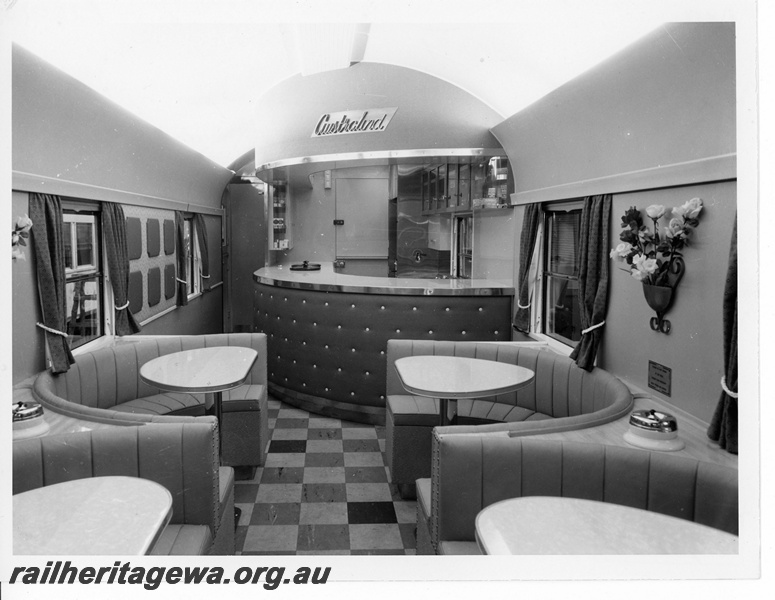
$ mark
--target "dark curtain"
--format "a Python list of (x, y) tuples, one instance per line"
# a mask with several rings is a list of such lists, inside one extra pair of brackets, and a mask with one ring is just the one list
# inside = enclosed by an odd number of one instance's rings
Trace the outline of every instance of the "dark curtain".
[(608, 294), (609, 260), (609, 229), (612, 198), (610, 194), (586, 197), (582, 211), (580, 236), (578, 249), (579, 263), (579, 284), (580, 288), (579, 301), (582, 337), (570, 356), (579, 367), (589, 371), (593, 369), (597, 352), (602, 335), (602, 329), (607, 311)]
[(709, 438), (719, 443), (720, 447), (734, 454), (738, 454), (738, 403), (737, 399), (738, 381), (738, 360), (737, 319), (738, 305), (737, 282), (737, 230), (735, 217), (730, 248), (728, 267), (723, 298), (724, 366), (724, 378), (722, 382), (722, 392), (707, 432)]
[(60, 197), (54, 195), (31, 193), (29, 199), (29, 216), (33, 223), (31, 234), (35, 255), (37, 282), (43, 323), (39, 324), (44, 329), (53, 373), (67, 372), (74, 359), (69, 347), (66, 330), (66, 289), (62, 210)]
[(514, 328), (524, 333), (528, 333), (530, 328), (530, 319), (529, 272), (536, 241), (541, 214), (540, 203), (526, 205), (520, 241), (520, 257), (518, 277), (519, 285), (514, 311), (513, 324)]
[(208, 245), (207, 232), (203, 215), (197, 212), (194, 217), (194, 223), (197, 233), (198, 244), (200, 252), (201, 264), (202, 290), (206, 291), (210, 289), (210, 282)]
[(176, 269), (177, 295), (176, 302), (177, 306), (182, 306), (187, 305), (188, 301), (187, 283), (186, 280), (187, 254), (185, 245), (184, 228), (184, 218), (183, 213), (179, 211), (175, 211), (176, 237)]
[(127, 247), (126, 222), (123, 210), (120, 204), (108, 202), (101, 202), (101, 225), (106, 248), (106, 256), (113, 293), (116, 314), (115, 321), (115, 335), (130, 335), (140, 331), (140, 327), (129, 309), (128, 293), (129, 287), (129, 263)]

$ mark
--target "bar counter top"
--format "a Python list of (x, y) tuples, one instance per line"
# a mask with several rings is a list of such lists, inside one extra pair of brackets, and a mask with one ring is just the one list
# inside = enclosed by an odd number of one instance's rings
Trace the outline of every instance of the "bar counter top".
[(485, 296), (514, 296), (514, 289), (510, 281), (490, 279), (447, 279), (398, 277), (394, 278), (354, 275), (337, 272), (331, 262), (322, 262), (320, 270), (312, 271), (301, 271), (291, 270), (291, 265), (281, 265), (262, 268), (254, 273), (254, 280), (258, 283), (280, 287), (331, 292), (385, 294), (392, 295)]

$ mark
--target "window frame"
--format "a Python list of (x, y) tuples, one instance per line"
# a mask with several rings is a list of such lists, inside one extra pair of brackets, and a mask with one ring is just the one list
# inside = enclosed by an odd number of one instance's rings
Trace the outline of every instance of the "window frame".
[(199, 239), (194, 217), (194, 213), (185, 213), (183, 219), (183, 229), (186, 270), (185, 275), (187, 298), (190, 300), (202, 294), (202, 260), (199, 245)]
[[(73, 356), (89, 352), (105, 344), (107, 340), (111, 340), (114, 334), (113, 327), (115, 319), (113, 290), (105, 260), (107, 250), (101, 226), (101, 203), (72, 199), (63, 199), (62, 210), (63, 236), (65, 223), (75, 223), (92, 222), (93, 253), (96, 259), (94, 264), (82, 265), (77, 264), (77, 235), (76, 228), (72, 227), (70, 232), (73, 266), (65, 265), (65, 295), (68, 284), (79, 281), (97, 279), (101, 294), (100, 311), (100, 324), (101, 330), (98, 336), (78, 345), (73, 345), (72, 336), (68, 335), (68, 343)], [(65, 320), (69, 320), (68, 314)]]
[[(532, 300), (531, 304), (534, 308), (531, 312), (531, 337), (547, 343), (551, 349), (561, 354), (570, 355), (578, 342), (546, 331), (549, 319), (546, 313), (546, 304), (548, 280), (551, 276), (548, 266), (549, 247), (548, 230), (548, 220), (553, 212), (571, 212), (583, 209), (583, 198), (543, 204), (536, 239), (530, 270), (531, 274), (531, 290)], [(574, 280), (579, 281), (577, 275)], [(567, 277), (563, 275), (563, 278), (572, 279)]]

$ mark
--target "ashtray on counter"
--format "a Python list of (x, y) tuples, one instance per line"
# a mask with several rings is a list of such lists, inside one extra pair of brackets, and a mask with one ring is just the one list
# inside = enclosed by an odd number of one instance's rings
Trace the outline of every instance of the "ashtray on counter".
[(317, 271), (321, 269), (321, 265), (317, 263), (311, 263), (308, 261), (304, 261), (301, 263), (296, 263), (291, 265), (290, 269), (293, 271)]
[(39, 436), (48, 432), (49, 426), (45, 420), (43, 414), (43, 408), (40, 404), (33, 402), (24, 402), (20, 401), (12, 404), (13, 439), (21, 439)]
[(651, 450), (666, 451), (675, 451), (683, 449), (685, 444), (678, 436), (678, 427), (675, 417), (667, 413), (650, 409), (634, 411), (630, 416), (629, 426), (623, 437), (626, 442), (637, 447)]

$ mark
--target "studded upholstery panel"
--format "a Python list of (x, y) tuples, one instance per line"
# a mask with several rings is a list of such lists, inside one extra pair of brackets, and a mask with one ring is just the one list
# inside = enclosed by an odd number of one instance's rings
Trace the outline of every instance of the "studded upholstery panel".
[(357, 418), (359, 412), (372, 412), (385, 406), (387, 339), (505, 341), (511, 338), (511, 296), (447, 296), (389, 295), (358, 293), (338, 293), (277, 287), (256, 283), (254, 310), (255, 331), (267, 333), (268, 381), (292, 395), (317, 398), (321, 404), (355, 411), (351, 418)]

